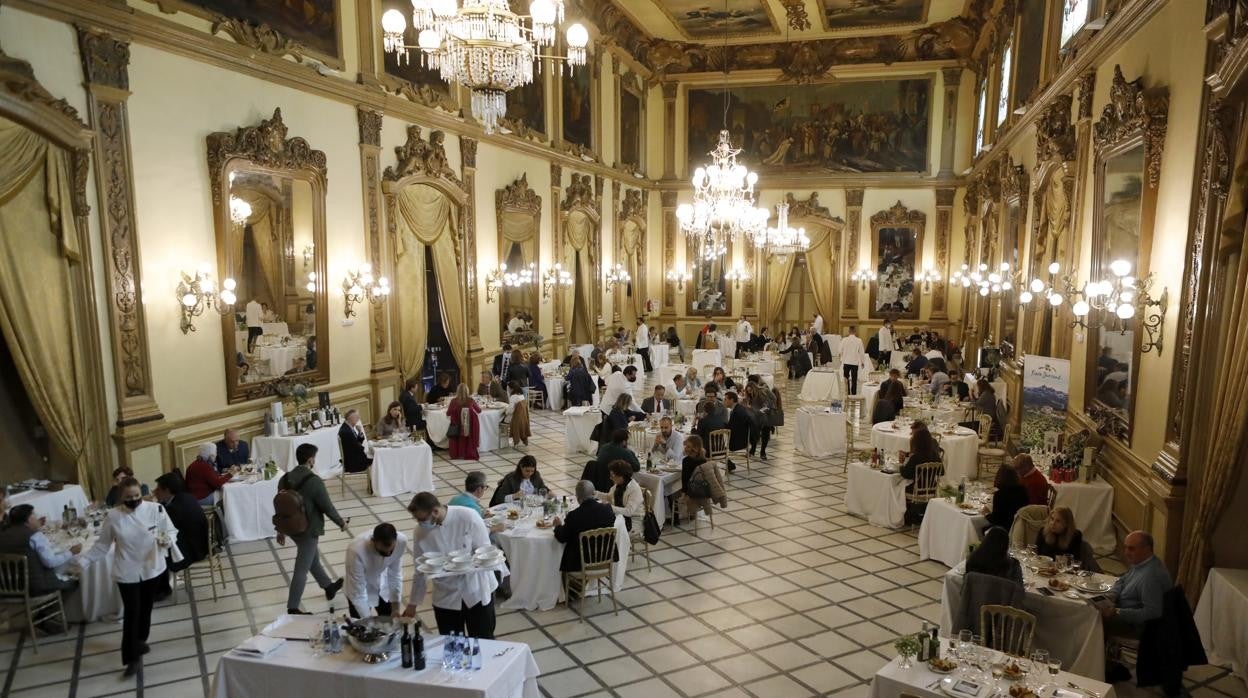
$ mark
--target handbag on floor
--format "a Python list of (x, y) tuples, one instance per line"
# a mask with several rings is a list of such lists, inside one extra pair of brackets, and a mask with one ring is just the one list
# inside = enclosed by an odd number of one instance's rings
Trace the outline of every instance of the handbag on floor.
[(654, 513), (652, 512), (646, 512), (643, 518), (643, 539), (650, 545), (656, 545), (660, 537), (661, 527)]

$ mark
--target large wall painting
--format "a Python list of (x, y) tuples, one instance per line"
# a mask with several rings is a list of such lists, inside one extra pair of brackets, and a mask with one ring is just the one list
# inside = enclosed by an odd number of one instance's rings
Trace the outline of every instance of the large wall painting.
[(592, 53), (587, 66), (577, 67), (570, 75), (566, 69), (562, 71), (563, 139), (567, 142), (581, 145), (592, 150), (594, 146), (592, 141), (593, 121), (593, 108), (591, 71), (597, 68)]
[(511, 90), (507, 94), (507, 110), (506, 119), (515, 124), (537, 134), (545, 135), (547, 130), (545, 120), (545, 72), (534, 75), (534, 82)]
[(341, 40), (341, 28), (339, 22), (339, 0), (273, 0), (262, 2), (255, 0), (182, 0), (192, 13), (199, 14), (196, 9), (212, 15), (220, 15), (258, 25), (267, 25), (285, 37), (320, 55), (339, 61), (342, 57), (340, 48)]
[(765, 0), (728, 0), (724, 2), (709, 3), (705, 0), (652, 0), (670, 17), (679, 30), (689, 38), (697, 39), (721, 38), (726, 34), (730, 36), (748, 36), (776, 33), (776, 28)]
[(929, 0), (820, 0), (821, 8), (826, 28), (830, 31), (867, 29), (908, 24), (920, 24), (926, 21)]
[[(905, 79), (901, 80), (871, 80), (818, 84), (797, 89), (784, 85), (738, 87), (729, 89), (728, 126), (736, 145), (743, 148), (742, 158), (750, 165), (762, 171), (796, 171), (855, 173), (878, 172), (920, 172), (928, 168), (931, 79)], [(723, 123), (724, 105), (723, 90), (690, 90), (688, 102), (688, 150), (692, 172), (714, 146)]]

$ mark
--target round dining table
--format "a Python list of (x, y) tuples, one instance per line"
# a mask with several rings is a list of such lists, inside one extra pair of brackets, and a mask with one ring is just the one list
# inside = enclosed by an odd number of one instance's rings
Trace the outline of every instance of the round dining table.
[[(479, 426), (479, 432), (478, 451), (483, 453), (500, 449), (500, 425), (504, 415), (504, 408), (491, 406), (482, 409), (478, 416)], [(447, 431), (451, 423), (445, 406), (435, 405), (430, 405), (425, 407), (426, 432), (431, 442), (440, 447), (447, 447)]]
[[(978, 436), (975, 431), (962, 427), (957, 427), (948, 433), (932, 430), (933, 435), (938, 437), (944, 453), (944, 480), (957, 483), (963, 477), (974, 481), (978, 475)], [(872, 427), (871, 446), (894, 454), (899, 451), (910, 451), (910, 428), (898, 428), (895, 421), (877, 423)]]

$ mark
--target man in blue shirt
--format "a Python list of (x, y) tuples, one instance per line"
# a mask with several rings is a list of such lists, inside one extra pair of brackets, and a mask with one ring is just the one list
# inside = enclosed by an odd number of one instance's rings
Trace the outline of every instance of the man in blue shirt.
[(226, 430), (221, 441), (217, 442), (217, 456), (216, 467), (219, 472), (223, 472), (234, 466), (246, 466), (250, 459), (249, 445), (240, 439), (237, 430), (231, 428)]
[(1114, 604), (1099, 608), (1105, 621), (1105, 634), (1123, 637), (1139, 637), (1145, 623), (1161, 617), (1163, 610), (1163, 596), (1172, 586), (1171, 578), (1162, 561), (1155, 557), (1153, 536), (1143, 531), (1133, 531), (1124, 540), (1124, 558), (1130, 567), (1115, 583), (1109, 594)]
[(73, 589), (78, 583), (59, 579), (55, 571), (81, 552), (82, 546), (77, 543), (67, 550), (57, 550), (40, 529), (44, 522), (40, 517), (35, 516), (33, 506), (21, 503), (8, 512), (4, 527), (0, 532), (0, 553), (25, 555), (27, 560), (28, 587), (31, 596)]
[(455, 495), (448, 502), (448, 506), (460, 506), (472, 509), (485, 518), (486, 514), (480, 502), (488, 488), (484, 474), (479, 471), (472, 471), (466, 476), (464, 492)]

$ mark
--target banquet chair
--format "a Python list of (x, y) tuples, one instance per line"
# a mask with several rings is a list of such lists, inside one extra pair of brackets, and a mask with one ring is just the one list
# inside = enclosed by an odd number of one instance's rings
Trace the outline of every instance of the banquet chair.
[(1007, 452), (1001, 443), (991, 439), (992, 419), (990, 415), (981, 413), (978, 417), (979, 427), (979, 446), (977, 452), (977, 479), (984, 479), (986, 469), (990, 474), (1006, 460)]
[[(844, 401), (847, 423), (847, 432), (851, 431), (861, 423), (865, 406), (865, 398), (859, 395), (845, 397)], [(852, 424), (849, 422), (852, 418)]]
[[(630, 563), (635, 556), (638, 544), (644, 545), (644, 555), (647, 562), (647, 571), (651, 571), (652, 567), (650, 553), (650, 546), (644, 535), (644, 518), (639, 522), (635, 522), (634, 528), (630, 533)], [(642, 487), (644, 503), (644, 514), (648, 515), (653, 514), (654, 498), (653, 492), (649, 488)]]
[(1050, 510), (1054, 507), (1057, 496), (1057, 488), (1050, 482), (1047, 486), (1047, 490), (1046, 501), (1047, 505)]
[(583, 622), (585, 597), (591, 582), (596, 584), (600, 601), (605, 590), (611, 596), (614, 613), (618, 616), (618, 603), (612, 585), (612, 571), (616, 548), (616, 527), (612, 526), (580, 532), (577, 543), (580, 547), (581, 557), (581, 571), (563, 573), (563, 583), (565, 603), (571, 604), (570, 591), (575, 587), (579, 592), (578, 615)]
[(58, 618), (64, 634), (68, 629), (68, 624), (65, 616), (61, 591), (56, 591), (36, 596), (30, 594), (26, 554), (0, 554), (0, 603), (8, 605), (21, 605), (26, 615), (29, 633), (34, 647), (34, 652), (38, 654), (38, 644), (36, 630), (36, 624), (47, 622)]
[[(340, 495), (344, 495), (346, 479), (350, 477), (364, 475), (367, 485), (367, 494), (373, 495), (372, 477), (371, 479), (372, 466), (370, 464), (364, 471), (350, 473), (346, 471), (344, 463), (340, 457), (339, 462), (340, 468), (337, 476), (340, 486)], [(340, 444), (340, 453), (345, 451), (341, 444), (341, 438), (339, 438)]]
[[(727, 429), (720, 429), (708, 433), (707, 456), (707, 460), (723, 464), (726, 472), (727, 472), (726, 464), (728, 459), (729, 449), (728, 445), (731, 431)], [(731, 479), (731, 473), (728, 473), (726, 479)]]
[(543, 409), (546, 403), (545, 398), (545, 393), (541, 390), (533, 388), (528, 388), (528, 401), (531, 408), (538, 409)]
[[(206, 518), (208, 533), (208, 554), (204, 559), (183, 569), (180, 574), (182, 585), (188, 591), (192, 585), (192, 570), (202, 564), (207, 567), (209, 580), (214, 602), (218, 601), (217, 586), (218, 579), (222, 589), (226, 589), (224, 567), (220, 557), (222, 546), (218, 532), (218, 512), (215, 506), (204, 506), (202, 509)], [(173, 595), (174, 603), (177, 604), (176, 587)]]
[(904, 494), (908, 509), (912, 505), (925, 505), (936, 496), (939, 481), (944, 471), (943, 463), (938, 461), (921, 463), (916, 466), (914, 479), (911, 491)]
[(1043, 528), (1050, 509), (1044, 505), (1028, 505), (1018, 510), (1010, 530), (1010, 539), (1012, 544), (1020, 548), (1035, 542), (1037, 535)]
[(989, 604), (980, 607), (980, 634), (983, 639), (984, 646), (1017, 657), (1029, 657), (1036, 624), (1036, 617), (1029, 612), (1004, 605)]

